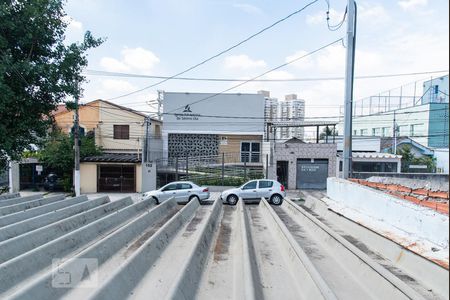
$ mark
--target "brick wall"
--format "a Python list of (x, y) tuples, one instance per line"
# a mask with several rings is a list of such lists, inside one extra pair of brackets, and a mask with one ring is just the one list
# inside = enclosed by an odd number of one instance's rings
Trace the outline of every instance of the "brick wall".
[(273, 179), (277, 179), (276, 174), (276, 162), (280, 160), (289, 161), (288, 182), (288, 189), (296, 189), (297, 159), (307, 159), (311, 158), (318, 159), (328, 159), (328, 177), (335, 177), (336, 175), (337, 144), (321, 144), (307, 143), (303, 144), (299, 143), (284, 144), (280, 143), (275, 145), (275, 150), (273, 154), (273, 163), (269, 170), (269, 178)]

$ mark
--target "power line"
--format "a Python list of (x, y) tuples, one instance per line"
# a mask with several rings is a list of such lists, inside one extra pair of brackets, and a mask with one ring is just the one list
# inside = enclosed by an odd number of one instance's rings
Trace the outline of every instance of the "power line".
[(107, 100), (112, 100), (128, 96), (156, 86), (161, 84), (171, 79), (186, 73), (214, 59), (230, 51), (235, 48), (236, 48), (259, 35), (281, 23), (295, 15), (296, 15), (305, 10), (305, 9), (319, 1), (320, 0), (315, 0), (310, 2), (300, 9), (295, 11), (283, 18), (262, 29), (239, 42), (200, 62), (176, 74), (169, 77), (158, 82), (137, 90), (123, 95), (117, 96)]
[[(92, 76), (122, 77), (129, 78), (138, 78), (161, 79), (168, 79), (190, 81), (224, 82), (242, 82), (246, 79), (232, 78), (212, 78), (180, 77), (172, 78), (168, 76), (147, 75), (127, 73), (113, 72), (97, 70), (87, 70), (83, 75)], [(355, 76), (355, 79), (371, 79), (382, 78), (399, 77), (406, 76), (423, 75), (441, 73), (445, 73), (449, 70), (439, 70), (437, 71), (431, 71), (415, 72), (405, 73), (383, 74), (365, 75), (359, 76)], [(254, 82), (287, 82), (320, 81), (334, 81), (346, 79), (343, 77), (313, 77), (311, 78), (303, 78), (281, 79), (255, 79)]]
[[(312, 55), (330, 46), (342, 41), (344, 39), (340, 38), (323, 46), (308, 53), (289, 61), (269, 70), (263, 73), (245, 81), (224, 90), (218, 93), (213, 93), (215, 94), (200, 99), (188, 104), (189, 105), (195, 104), (212, 98), (227, 92), (245, 84), (263, 76), (269, 73), (284, 67), (295, 62)], [(182, 106), (173, 110), (169, 112), (168, 113), (175, 111), (184, 107), (185, 105)], [(167, 113), (163, 113), (163, 114), (167, 114)]]

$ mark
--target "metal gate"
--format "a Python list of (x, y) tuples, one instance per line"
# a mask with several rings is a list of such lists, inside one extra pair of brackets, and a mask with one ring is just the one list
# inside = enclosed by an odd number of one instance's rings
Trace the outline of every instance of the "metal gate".
[(98, 192), (135, 192), (135, 180), (136, 174), (134, 165), (98, 165)]
[(326, 182), (328, 175), (328, 159), (297, 159), (297, 173), (296, 182), (297, 189), (326, 189)]

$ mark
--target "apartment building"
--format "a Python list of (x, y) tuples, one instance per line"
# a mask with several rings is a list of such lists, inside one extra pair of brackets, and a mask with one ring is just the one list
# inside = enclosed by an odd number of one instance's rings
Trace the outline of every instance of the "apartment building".
[[(279, 102), (280, 107), (279, 110), (280, 111), (279, 118), (282, 121), (294, 121), (299, 122), (304, 121), (305, 117), (305, 101), (302, 99), (298, 99), (296, 94), (285, 95), (285, 100)], [(294, 137), (303, 140), (304, 138), (304, 127), (294, 127), (290, 128), (286, 127), (287, 128), (281, 128), (279, 134), (278, 138), (286, 140)]]

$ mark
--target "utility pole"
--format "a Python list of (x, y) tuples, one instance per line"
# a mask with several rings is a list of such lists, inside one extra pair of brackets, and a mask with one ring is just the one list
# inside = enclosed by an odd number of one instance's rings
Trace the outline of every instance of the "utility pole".
[(346, 179), (351, 176), (352, 166), (352, 114), (354, 71), (355, 52), (356, 32), (356, 4), (354, 0), (348, 0), (347, 9), (348, 13), (347, 16), (347, 42), (346, 65), (345, 101), (344, 112), (344, 141), (343, 154), (344, 158), (343, 167), (343, 177)]
[(77, 84), (77, 94), (75, 98), (75, 104), (74, 125), (74, 143), (75, 161), (74, 182), (75, 193), (75, 197), (80, 195), (80, 150), (79, 129), (79, 97), (78, 82)]
[(157, 100), (158, 104), (157, 109), (158, 120), (161, 121), (162, 119), (162, 115), (161, 110), (164, 92), (163, 90), (159, 90), (157, 91), (158, 95)]
[(149, 128), (149, 118), (148, 116), (144, 118), (145, 126), (145, 132), (144, 145), (143, 158), (143, 162), (148, 162), (149, 158), (148, 140)]

